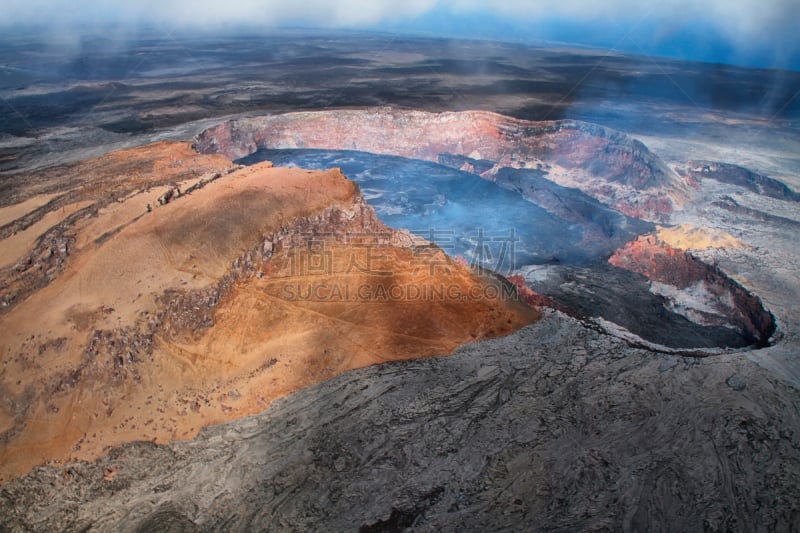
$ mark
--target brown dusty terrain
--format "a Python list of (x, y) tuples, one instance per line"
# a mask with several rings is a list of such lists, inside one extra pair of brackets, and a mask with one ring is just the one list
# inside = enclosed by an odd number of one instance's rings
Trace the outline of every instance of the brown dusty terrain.
[[(33, 249), (3, 270), (4, 313), (0, 317), (0, 480), (5, 481), (41, 463), (95, 458), (110, 447), (135, 440), (161, 442), (194, 437), (202, 427), (259, 412), (275, 398), (350, 369), (390, 360), (447, 354), (466, 341), (505, 334), (537, 319), (539, 314), (517, 301), (510, 283), (454, 263), (437, 248), (385, 227), (361, 198), (357, 188), (336, 169), (322, 172), (274, 168), (268, 162), (237, 170), (225, 157), (194, 154), (186, 143), (159, 143), (31, 176), (30, 187), (13, 191), (18, 204), (8, 204), (1, 213), (14, 220), (3, 228), (37, 228), (41, 236), (30, 236)], [(8, 257), (7, 243), (14, 242), (14, 254), (20, 254), (13, 230), (0, 243), (3, 259)], [(59, 192), (53, 175), (78, 175), (79, 183), (64, 179), (67, 189)], [(38, 223), (61, 212), (70, 213), (48, 228)], [(56, 232), (58, 241), (47, 245), (47, 235)]]
[(148, 205), (157, 206), (160, 195), (185, 191), (226, 174), (237, 167), (223, 156), (198, 157), (187, 143), (159, 142), (138, 148), (109, 153), (101, 157), (33, 172), (23, 178), (7, 176), (0, 181), (0, 245), (0, 313), (7, 311), (17, 302), (56, 278), (64, 270), (69, 258), (79, 251), (98, 244), (145, 214)]
[[(165, 135), (186, 140), (222, 116), (385, 104), (434, 112), (478, 108), (532, 120), (570, 117), (615, 127), (645, 142), (649, 150), (683, 177), (690, 199), (667, 215), (670, 198), (684, 196), (674, 174), (664, 173), (676, 188), (661, 198), (658, 187), (639, 196), (628, 184), (602, 178), (646, 178), (652, 157), (640, 149), (633, 165), (603, 166), (612, 155), (635, 155), (634, 144), (579, 134), (571, 121), (548, 138), (574, 139), (569, 149), (550, 151), (546, 143), (525, 162), (566, 186), (584, 187), (600, 200), (660, 222), (726, 231), (745, 246), (702, 249), (699, 235), (658, 236), (751, 289), (775, 315), (779, 338), (771, 347), (701, 358), (664, 353), (630, 343), (562, 313), (545, 311), (542, 319), (509, 335), (466, 344), (449, 357), (432, 357), (356, 369), (280, 398), (256, 415), (205, 428), (193, 439), (158, 445), (149, 442), (127, 443), (92, 461), (39, 467), (0, 486), (0, 531), (264, 531), (369, 531), (410, 529), (428, 531), (795, 531), (800, 520), (800, 249), (798, 204), (770, 176), (800, 191), (800, 98), (792, 99), (800, 83), (800, 73), (634, 58), (583, 49), (545, 49), (500, 43), (341, 34), (277, 33), (257, 39), (235, 34), (207, 45), (192, 34), (134, 40), (117, 52), (100, 45), (21, 55), (21, 47), (7, 47), (1, 64), (32, 67), (8, 70), (7, 102), (22, 112), (3, 114), (13, 134), (0, 138), (0, 167), (17, 175), (0, 175), (0, 210), (28, 200), (19, 213), (50, 202), (60, 186), (11, 195), (8, 185), (45, 176), (31, 170)], [(340, 236), (302, 252), (264, 246), (229, 269), (230, 281), (195, 291), (162, 293), (153, 327), (159, 348), (132, 364), (122, 351), (125, 372), (150, 364), (170, 342), (192, 347), (228, 321), (221, 309), (260, 282), (274, 306), (257, 308), (275, 314), (292, 302), (312, 308), (299, 289), (319, 287), (315, 309), (336, 305), (336, 297), (322, 286), (330, 269), (316, 268), (318, 284), (272, 286), (266, 275), (292, 277), (292, 262), (320, 267), (339, 257)], [(713, 292), (721, 278), (699, 268), (700, 279), (676, 275), (671, 286), (666, 273), (697, 265), (683, 252), (641, 242), (623, 254), (640, 273), (644, 261), (655, 261), (653, 288), (690, 316), (710, 322), (732, 291)], [(29, 282), (57, 284), (94, 241), (72, 227), (92, 221), (107, 243), (115, 237), (86, 209), (41, 243), (27, 270), (42, 268)], [(442, 124), (478, 148), (464, 147), (458, 167), (482, 173), (502, 164), (482, 149), (479, 130)], [(597, 286), (619, 285), (609, 302), (645, 302), (624, 285), (632, 276), (551, 276), (603, 297)], [(173, 185), (152, 174), (150, 190), (133, 203), (109, 203), (147, 217), (145, 203), (160, 211), (155, 199)], [(343, 121), (338, 131), (310, 118), (304, 130), (335, 141), (357, 125)], [(67, 204), (81, 201), (83, 173), (59, 166), (51, 171), (78, 185)], [(40, 286), (7, 299), (17, 284), (14, 277), (0, 295), (9, 314)], [(374, 145), (403, 147), (398, 134), (375, 127)], [(406, 147), (427, 145), (418, 128), (409, 130)], [(565, 265), (546, 265), (534, 274), (547, 279)], [(283, 133), (288, 147), (295, 143), (288, 126), (262, 130)], [(49, 72), (53, 83), (30, 83), (30, 75)], [(273, 253), (272, 271), (261, 267), (259, 254)], [(10, 382), (4, 354), (0, 356), (0, 382)], [(109, 358), (108, 338), (101, 335), (95, 344)], [(21, 215), (3, 210), (0, 226)], [(585, 140), (583, 158), (569, 159)], [(505, 150), (510, 161), (515, 143), (510, 137)], [(228, 128), (248, 142), (249, 132)], [(121, 387), (108, 380), (102, 391)]]

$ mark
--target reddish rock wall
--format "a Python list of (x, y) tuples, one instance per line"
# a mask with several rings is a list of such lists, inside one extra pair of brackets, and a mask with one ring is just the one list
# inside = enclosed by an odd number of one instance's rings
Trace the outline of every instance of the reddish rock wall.
[(729, 309), (728, 322), (753, 337), (755, 346), (762, 347), (766, 345), (776, 329), (774, 318), (770, 312), (765, 309), (759, 299), (715, 266), (702, 262), (690, 253), (660, 241), (654, 236), (648, 235), (631, 242), (615, 252), (609, 260), (612, 265), (642, 274), (652, 281), (670, 285), (681, 290), (685, 290), (700, 283), (719, 302), (728, 302), (717, 309)]

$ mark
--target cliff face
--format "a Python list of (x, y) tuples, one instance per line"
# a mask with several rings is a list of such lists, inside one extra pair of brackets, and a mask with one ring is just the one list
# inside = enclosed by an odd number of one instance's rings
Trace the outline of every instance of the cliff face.
[(784, 183), (773, 178), (759, 174), (740, 166), (727, 163), (699, 160), (687, 161), (685, 168), (679, 169), (688, 181), (696, 183), (705, 179), (712, 179), (719, 182), (742, 187), (757, 194), (786, 201), (800, 202), (800, 194), (793, 190)]
[[(466, 341), (503, 334), (537, 319), (537, 313), (516, 300), (516, 294), (505, 279), (486, 277), (452, 261), (439, 249), (382, 225), (353, 184), (336, 169), (322, 172), (275, 168), (268, 162), (239, 170), (219, 155), (211, 159), (232, 172), (201, 174), (188, 181), (138, 191), (133, 175), (127, 186), (137, 189), (128, 196), (97, 206), (92, 217), (77, 218), (62, 229), (72, 242), (59, 270), (26, 292), (26, 298), (7, 299), (6, 312), (0, 317), (2, 368), (0, 376), (0, 481), (45, 462), (96, 457), (109, 447), (134, 440), (161, 442), (192, 437), (204, 426), (259, 412), (275, 398), (353, 368), (390, 360), (447, 354)], [(163, 175), (153, 170), (164, 165), (205, 165), (208, 158), (187, 150), (184, 143), (165, 144), (123, 154), (128, 168)], [(105, 200), (108, 190), (98, 186), (94, 193)], [(91, 164), (103, 176), (102, 164)], [(22, 224), (24, 213), (11, 223)]]
[(439, 113), (375, 108), (362, 110), (344, 110), (292, 113), (231, 121), (208, 129), (196, 137), (193, 147), (202, 153), (221, 153), (232, 159), (244, 157), (261, 148), (308, 148), (356, 150), (435, 161), (446, 160), (451, 156), (462, 157), (459, 167), (494, 181), (501, 168), (530, 168), (542, 170), (547, 178), (561, 185), (577, 188), (626, 214), (651, 220), (661, 220), (687, 200), (689, 193), (683, 181), (641, 143), (622, 134), (596, 125), (574, 121), (528, 122), (492, 113), (476, 111)]

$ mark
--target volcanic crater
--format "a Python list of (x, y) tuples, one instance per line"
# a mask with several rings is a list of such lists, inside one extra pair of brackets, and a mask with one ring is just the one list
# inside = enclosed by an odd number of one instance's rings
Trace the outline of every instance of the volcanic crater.
[[(26, 180), (6, 181), (0, 215), (5, 264), (0, 271), (0, 310), (3, 402), (0, 406), (0, 477), (5, 480), (42, 462), (96, 458), (110, 447), (134, 440), (161, 442), (194, 437), (202, 427), (259, 412), (273, 400), (351, 369), (383, 362), (448, 354), (466, 342), (505, 335), (539, 319), (543, 307), (555, 308), (633, 345), (667, 353), (701, 356), (767, 346), (775, 334), (775, 320), (759, 299), (723, 271), (679, 246), (743, 246), (732, 237), (695, 228), (658, 226), (674, 211), (693, 201), (694, 188), (641, 143), (611, 129), (573, 121), (533, 123), (485, 112), (433, 113), (376, 108), (296, 113), (230, 121), (205, 130), (191, 143), (164, 141), (30, 172)], [(777, 191), (774, 183), (754, 178), (755, 185)]]
[[(269, 160), (285, 166), (320, 169), (338, 166), (360, 185), (384, 222), (430, 239), (452, 255), (466, 258), (467, 262), (508, 275), (523, 275), (529, 288), (559, 309), (612, 333), (654, 350), (698, 356), (769, 345), (776, 331), (775, 319), (759, 298), (715, 266), (701, 260), (690, 250), (672, 246), (661, 237), (667, 228), (661, 226), (673, 211), (696, 201), (692, 180), (670, 168), (641, 142), (607, 128), (577, 121), (530, 122), (481, 111), (434, 113), (385, 108), (290, 113), (230, 121), (205, 130), (196, 137), (193, 146), (202, 154), (223, 154), (244, 165)], [(726, 245), (740, 246), (731, 237)]]

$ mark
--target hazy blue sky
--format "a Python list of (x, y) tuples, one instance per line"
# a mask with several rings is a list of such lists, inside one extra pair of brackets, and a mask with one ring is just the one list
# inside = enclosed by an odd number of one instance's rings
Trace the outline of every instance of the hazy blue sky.
[(72, 28), (77, 23), (97, 27), (112, 23), (138, 27), (145, 24), (173, 27), (229, 28), (238, 24), (255, 25), (266, 29), (288, 25), (345, 28), (363, 28), (402, 32), (421, 32), (468, 37), (495, 38), (529, 41), (546, 40), (567, 41), (627, 51), (742, 64), (791, 67), (800, 71), (800, 0), (507, 0), (491, 2), (474, 0), (128, 0), (121, 2), (97, 0), (4, 0), (0, 16), (0, 25), (18, 27), (27, 24), (44, 24), (59, 29)]

